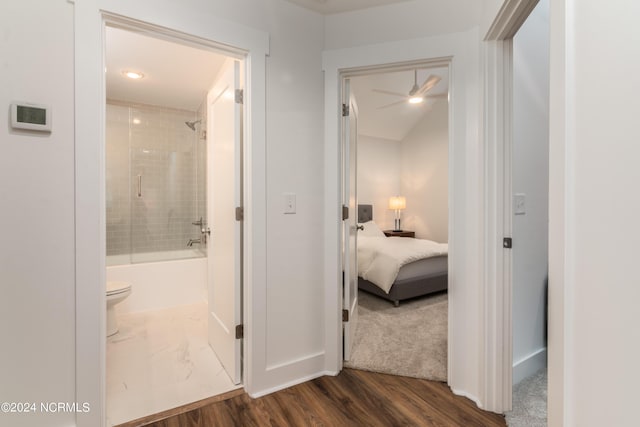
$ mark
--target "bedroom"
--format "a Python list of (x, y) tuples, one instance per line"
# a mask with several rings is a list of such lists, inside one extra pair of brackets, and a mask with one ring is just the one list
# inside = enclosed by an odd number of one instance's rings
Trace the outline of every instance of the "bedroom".
[[(447, 277), (448, 209), (448, 67), (429, 64), (413, 64), (382, 72), (352, 77), (350, 81), (351, 92), (355, 100), (357, 112), (357, 183), (358, 225), (363, 227), (358, 232), (358, 268), (360, 276), (364, 275), (376, 284), (359, 278), (358, 307), (358, 320), (352, 348), (345, 366), (446, 381), (447, 327)], [(438, 244), (417, 248), (425, 255), (436, 255), (429, 259), (412, 262), (400, 268), (397, 278), (392, 268), (387, 282), (397, 280), (387, 293), (381, 277), (374, 277), (373, 268), (366, 274), (363, 259), (369, 260), (371, 235), (389, 236), (380, 243), (412, 244), (417, 245), (427, 240)], [(390, 209), (390, 197), (401, 196), (405, 202), (399, 211)], [(409, 98), (424, 95), (422, 102), (411, 103)], [(417, 276), (425, 283), (414, 282)], [(395, 223), (399, 213), (400, 227)], [(401, 228), (403, 233), (393, 232)], [(367, 222), (371, 215), (373, 222)]]

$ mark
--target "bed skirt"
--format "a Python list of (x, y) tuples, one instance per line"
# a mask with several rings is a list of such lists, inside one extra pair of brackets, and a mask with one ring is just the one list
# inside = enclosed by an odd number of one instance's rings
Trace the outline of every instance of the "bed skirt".
[(371, 282), (366, 280), (358, 276), (358, 288), (393, 302), (395, 306), (399, 305), (400, 301), (448, 289), (448, 273), (422, 276), (396, 281), (392, 286), (388, 294), (376, 285)]

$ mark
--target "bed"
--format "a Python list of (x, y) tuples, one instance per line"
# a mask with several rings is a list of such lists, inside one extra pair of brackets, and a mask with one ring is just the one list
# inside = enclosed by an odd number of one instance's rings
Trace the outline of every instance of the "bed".
[[(398, 306), (400, 301), (446, 290), (448, 285), (448, 266), (447, 245), (424, 240), (405, 237), (385, 237), (373, 221), (372, 205), (358, 205), (358, 223), (362, 226), (362, 230), (358, 235), (358, 263), (359, 267), (358, 288), (390, 301)], [(389, 254), (397, 252), (404, 252), (407, 245), (417, 247), (419, 252), (408, 259), (420, 258), (401, 265), (390, 268), (382, 263), (383, 274), (373, 274), (375, 268), (371, 267), (370, 261), (374, 256), (384, 261), (384, 256), (388, 257), (389, 262), (394, 263)], [(406, 253), (414, 249), (407, 248)]]

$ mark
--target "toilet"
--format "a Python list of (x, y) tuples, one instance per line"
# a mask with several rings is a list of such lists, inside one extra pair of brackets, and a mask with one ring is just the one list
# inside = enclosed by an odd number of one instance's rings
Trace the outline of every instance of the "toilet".
[(131, 294), (131, 286), (129, 283), (120, 281), (108, 281), (107, 284), (106, 296), (107, 302), (107, 336), (111, 336), (118, 332), (118, 324), (115, 309), (115, 305), (121, 302)]

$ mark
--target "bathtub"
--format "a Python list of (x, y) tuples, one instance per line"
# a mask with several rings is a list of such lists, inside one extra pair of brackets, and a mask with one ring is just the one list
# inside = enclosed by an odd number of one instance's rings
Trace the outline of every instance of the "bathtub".
[(151, 261), (160, 258), (159, 254), (152, 253), (146, 254), (136, 254), (136, 261), (144, 261), (134, 264), (128, 264), (130, 257), (126, 255), (107, 256), (107, 262), (106, 275), (107, 281), (125, 281), (132, 284), (132, 294), (125, 300), (116, 306), (116, 313), (129, 313), (167, 308), (195, 303), (207, 300), (207, 257), (193, 258), (200, 255), (197, 250), (186, 250), (168, 254), (163, 252), (160, 257), (167, 258), (174, 258), (168, 261)]

